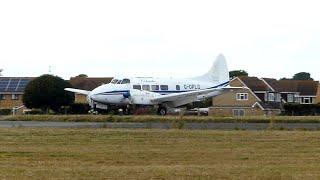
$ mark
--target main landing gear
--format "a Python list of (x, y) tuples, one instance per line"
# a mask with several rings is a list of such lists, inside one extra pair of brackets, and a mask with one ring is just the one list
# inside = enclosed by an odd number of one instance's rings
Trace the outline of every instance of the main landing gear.
[(167, 115), (167, 108), (162, 106), (159, 106), (158, 111), (158, 115), (164, 116)]

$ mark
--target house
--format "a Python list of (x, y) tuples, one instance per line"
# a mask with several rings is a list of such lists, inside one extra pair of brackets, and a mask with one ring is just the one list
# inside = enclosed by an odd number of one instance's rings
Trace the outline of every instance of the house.
[[(74, 87), (72, 88), (80, 89), (84, 90), (91, 91), (99, 86), (103, 85), (104, 84), (110, 83), (113, 78), (111, 77), (96, 78), (80, 77), (72, 77), (69, 82)], [(75, 103), (87, 103), (87, 97), (84, 95), (79, 94), (75, 94)]]
[(23, 102), (22, 102), (24, 91), (27, 85), (30, 81), (34, 79), (33, 77), (0, 77), (0, 109), (12, 109), (16, 107), (21, 107), (23, 106)]
[(320, 85), (318, 81), (313, 81), (291, 80), (278, 80), (280, 81), (273, 79), (263, 78), (264, 81), (276, 91), (280, 93), (283, 103), (289, 103), (310, 104), (316, 104), (320, 103)]
[(256, 77), (236, 77), (230, 81), (230, 86), (235, 87), (244, 87), (237, 89), (232, 89), (227, 92), (213, 98), (213, 106), (210, 108), (209, 113), (210, 115), (219, 116), (247, 116), (270, 115), (276, 115), (281, 113), (282, 106), (281, 101), (281, 94), (268, 85), (264, 80)]

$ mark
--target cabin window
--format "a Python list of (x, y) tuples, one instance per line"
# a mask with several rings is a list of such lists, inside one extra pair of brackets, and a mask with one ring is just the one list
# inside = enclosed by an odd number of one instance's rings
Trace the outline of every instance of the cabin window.
[(123, 79), (122, 82), (122, 84), (130, 84), (130, 80), (128, 79)]
[(142, 89), (146, 91), (150, 91), (150, 85), (142, 85)]
[(19, 100), (19, 95), (15, 94), (12, 94), (12, 100)]
[(5, 100), (6, 98), (4, 94), (0, 94), (0, 100)]
[(236, 99), (239, 100), (248, 100), (248, 93), (237, 93), (236, 95)]
[(152, 85), (151, 88), (152, 91), (159, 91), (160, 87), (159, 89), (159, 85)]
[(180, 85), (176, 85), (176, 90), (179, 91), (180, 91), (181, 87), (180, 89)]
[(169, 85), (161, 85), (160, 88), (162, 91), (167, 91), (169, 89), (168, 86)]
[(233, 111), (233, 115), (236, 117), (241, 117), (245, 116), (245, 112), (244, 109), (234, 109)]
[(139, 85), (133, 85), (133, 89), (140, 90), (141, 90), (141, 86)]

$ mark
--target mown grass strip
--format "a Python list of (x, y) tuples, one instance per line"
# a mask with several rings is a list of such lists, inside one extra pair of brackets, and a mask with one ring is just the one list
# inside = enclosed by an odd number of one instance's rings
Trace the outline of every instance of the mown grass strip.
[(167, 122), (171, 123), (178, 122), (184, 122), (189, 123), (193, 122), (204, 123), (214, 122), (235, 123), (320, 123), (320, 116), (300, 116), (302, 117), (294, 116), (284, 116), (268, 117), (260, 116), (239, 118), (231, 117), (209, 117), (187, 116), (126, 116), (101, 115), (20, 115), (18, 116), (8, 116), (0, 118), (3, 121), (43, 121), (66, 122)]

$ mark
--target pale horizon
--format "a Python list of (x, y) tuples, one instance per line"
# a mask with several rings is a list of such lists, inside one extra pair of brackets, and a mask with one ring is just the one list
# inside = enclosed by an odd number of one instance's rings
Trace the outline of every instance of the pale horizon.
[(225, 56), (230, 70), (246, 70), (250, 76), (264, 77), (280, 79), (284, 77), (291, 78), (296, 72), (310, 72), (313, 79), (320, 80), (320, 74), (318, 70), (320, 66), (320, 25), (318, 21), (320, 14), (318, 10), (320, 2), (314, 0), (298, 1), (281, 0), (256, 1), (252, 0), (200, 1), (160, 1), (144, 0), (132, 1), (126, 0), (113, 2), (97, 1), (92, 2), (84, 1), (66, 0), (48, 1), (32, 0), (30, 1), (0, 1), (0, 69), (4, 69), (2, 76), (27, 76), (34, 77), (49, 73), (49, 66), (53, 74), (67, 79), (82, 74), (86, 74), (90, 77), (139, 76), (174, 77), (191, 77), (203, 74), (209, 69), (216, 57), (221, 53)]

